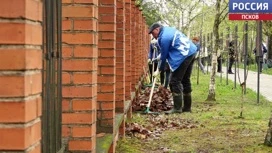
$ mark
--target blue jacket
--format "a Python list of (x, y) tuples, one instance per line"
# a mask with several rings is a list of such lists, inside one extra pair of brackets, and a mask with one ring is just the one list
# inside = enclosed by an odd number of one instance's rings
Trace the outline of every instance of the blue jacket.
[(183, 62), (186, 58), (196, 53), (197, 52), (197, 48), (192, 41), (181, 32), (176, 29), (172, 27), (161, 27), (160, 32), (158, 38), (158, 42), (160, 47), (161, 57), (161, 64), (159, 70), (161, 71), (164, 69), (166, 60), (167, 59), (171, 70), (172, 72), (176, 70)]
[[(156, 52), (155, 53), (155, 54), (154, 58), (158, 58), (157, 57), (160, 53), (160, 48), (157, 42), (155, 43), (150, 43), (150, 50), (148, 55), (148, 59), (152, 59), (151, 60), (153, 59), (153, 55), (154, 51)], [(157, 50), (155, 51), (155, 49), (156, 46)]]

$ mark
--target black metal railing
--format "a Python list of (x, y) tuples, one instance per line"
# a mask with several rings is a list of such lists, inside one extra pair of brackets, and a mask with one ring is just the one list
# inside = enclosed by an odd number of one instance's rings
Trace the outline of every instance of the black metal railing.
[(61, 152), (62, 148), (61, 123), (62, 105), (61, 76), (62, 70), (61, 61), (62, 57), (61, 50), (61, 19), (61, 0), (43, 0), (44, 5), (43, 18), (43, 76), (42, 113), (42, 153), (54, 153)]

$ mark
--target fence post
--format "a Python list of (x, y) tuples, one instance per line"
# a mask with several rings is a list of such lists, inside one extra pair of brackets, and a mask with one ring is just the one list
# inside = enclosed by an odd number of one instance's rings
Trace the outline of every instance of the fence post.
[(263, 54), (262, 51), (262, 21), (257, 21), (257, 32), (256, 47), (257, 51), (256, 53), (258, 65), (257, 81), (257, 103), (259, 103), (259, 98), (260, 82), (260, 75), (261, 67), (260, 63), (261, 65), (260, 61)]

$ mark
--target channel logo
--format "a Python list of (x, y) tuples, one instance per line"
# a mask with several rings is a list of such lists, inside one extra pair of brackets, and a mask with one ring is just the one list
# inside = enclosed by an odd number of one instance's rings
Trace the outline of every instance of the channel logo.
[(229, 20), (272, 20), (272, 0), (230, 0), (229, 3)]

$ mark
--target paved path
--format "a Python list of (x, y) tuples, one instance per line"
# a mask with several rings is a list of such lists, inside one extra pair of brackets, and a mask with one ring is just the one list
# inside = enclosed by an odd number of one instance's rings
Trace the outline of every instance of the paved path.
[[(272, 75), (262, 74), (261, 72), (260, 77), (260, 84), (259, 82), (260, 87), (259, 91), (261, 95), (262, 95), (268, 99), (268, 100), (272, 102)], [(246, 87), (252, 89), (252, 90), (257, 92), (257, 87), (258, 81), (257, 81), (258, 76), (257, 72), (252, 71), (248, 71), (247, 76), (246, 83)], [(239, 79), (240, 77), (240, 81), (243, 82), (244, 82), (244, 69), (239, 69), (237, 69), (236, 78), (237, 86), (239, 86)], [(234, 81), (235, 75), (233, 74), (228, 74), (228, 79)], [(226, 78), (226, 67), (223, 67), (223, 69), (224, 73), (222, 73), (222, 77)], [(220, 78), (220, 73), (218, 73), (217, 74)], [(239, 70), (239, 78), (238, 77), (238, 70)], [(234, 71), (234, 68), (233, 69)]]

